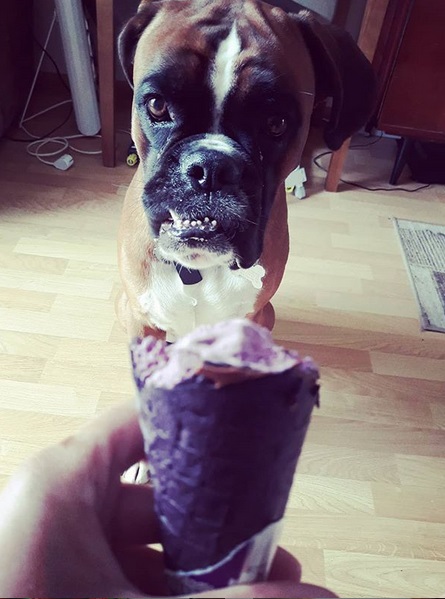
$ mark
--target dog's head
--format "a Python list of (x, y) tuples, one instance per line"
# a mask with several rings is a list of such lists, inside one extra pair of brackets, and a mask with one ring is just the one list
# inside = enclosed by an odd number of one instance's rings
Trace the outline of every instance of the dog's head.
[(374, 80), (371, 67), (349, 35), (329, 25), (320, 24), (306, 12), (293, 16), (258, 0), (142, 0), (136, 15), (127, 23), (119, 38), (119, 53), (125, 73), (134, 88), (132, 134), (141, 160), (144, 183), (142, 199), (158, 254), (164, 259), (195, 269), (226, 263), (235, 268), (247, 268), (256, 263), (262, 252), (264, 233), (277, 190), (289, 173), (298, 165), (306, 139), (316, 94), (333, 97), (331, 117), (324, 138), (331, 149), (336, 149), (368, 119), (373, 104)]

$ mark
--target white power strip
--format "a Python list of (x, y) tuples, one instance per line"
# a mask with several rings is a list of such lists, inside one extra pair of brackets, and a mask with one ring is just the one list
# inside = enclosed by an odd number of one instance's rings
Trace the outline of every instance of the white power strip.
[(307, 180), (305, 169), (302, 167), (298, 166), (295, 170), (290, 173), (285, 182), (286, 192), (300, 199), (306, 198), (306, 193), (305, 189), (304, 184)]
[[(73, 165), (74, 161), (73, 157), (69, 154), (65, 153), (54, 161), (52, 157), (62, 153), (68, 148), (78, 153), (92, 155), (97, 154), (101, 154), (101, 150), (82, 150), (73, 146), (70, 140), (89, 137), (92, 138), (100, 138), (100, 135), (84, 133), (70, 135), (47, 137), (42, 137), (35, 135), (28, 129), (26, 124), (36, 118), (64, 104), (73, 103), (72, 99), (60, 102), (29, 116), (26, 116), (31, 99), (33, 95), (36, 83), (53, 29), (57, 19), (57, 14), (55, 10), (53, 15), (46, 38), (43, 44), (38, 63), (31, 86), (19, 124), (19, 128), (25, 132), (34, 141), (30, 141), (27, 146), (26, 151), (37, 158), (42, 163), (53, 166), (59, 170), (68, 170)], [(92, 111), (90, 117), (82, 122), (85, 124), (84, 131), (92, 129), (97, 132), (100, 127), (96, 98), (95, 103), (97, 114), (97, 120), (95, 117), (91, 118)], [(49, 151), (43, 151), (43, 148), (49, 144), (57, 147)], [(76, 120), (79, 128), (79, 123), (76, 116)]]
[(97, 134), (101, 128), (97, 97), (94, 81), (92, 63), (83, 8), (80, 0), (55, 0), (57, 16), (60, 28), (64, 52), (77, 126), (80, 132), (84, 135), (91, 136)]

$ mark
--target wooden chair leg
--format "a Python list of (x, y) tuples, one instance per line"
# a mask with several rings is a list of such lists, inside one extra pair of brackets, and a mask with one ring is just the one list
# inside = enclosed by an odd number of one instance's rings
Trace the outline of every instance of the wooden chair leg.
[[(357, 43), (370, 62), (372, 62), (389, 0), (367, 0)], [(325, 184), (325, 189), (328, 191), (336, 192), (338, 187), (343, 167), (348, 151), (351, 139), (347, 139), (338, 151), (333, 153), (331, 159)], [(344, 11), (343, 0), (341, 0), (340, 5)]]
[(343, 166), (348, 153), (349, 146), (352, 139), (348, 138), (337, 151), (333, 152), (331, 158), (325, 183), (325, 187), (326, 191), (337, 192), (340, 179), (343, 170)]

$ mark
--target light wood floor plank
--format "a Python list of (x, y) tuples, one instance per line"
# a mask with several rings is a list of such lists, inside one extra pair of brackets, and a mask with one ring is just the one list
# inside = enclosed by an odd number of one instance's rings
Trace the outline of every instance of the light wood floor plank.
[(2, 440), (0, 443), (0, 456), (2, 459), (0, 463), (0, 483), (2, 480), (6, 481), (6, 476), (13, 474), (16, 469), (21, 466), (24, 461), (29, 458), (42, 448), (37, 444), (22, 442), (23, 441), (18, 442), (13, 440)]
[[(372, 364), (373, 371), (378, 374), (382, 374), (401, 377), (445, 382), (445, 368), (443, 368), (443, 361), (438, 359), (410, 356), (403, 356), (382, 352), (370, 352), (370, 357)], [(445, 384), (444, 386), (444, 394), (445, 392)]]
[[(290, 508), (288, 512), (287, 525), (283, 534), (283, 542), (293, 548), (297, 556), (299, 547), (303, 553), (305, 547), (322, 549), (326, 552), (330, 550), (342, 552), (346, 555), (365, 554), (370, 556), (370, 566), (372, 562), (372, 556), (419, 559), (421, 568), (424, 560), (437, 561), (439, 570), (445, 567), (443, 558), (445, 550), (445, 525), (441, 524), (411, 520), (403, 520), (396, 518), (383, 518), (375, 516), (351, 514), (346, 515), (332, 514), (311, 514)], [(368, 596), (373, 596), (374, 587), (368, 586)], [(393, 567), (397, 567), (398, 560), (393, 559)], [(438, 585), (437, 590), (439, 595), (443, 588)], [(425, 596), (428, 596), (429, 589), (425, 588)], [(441, 577), (435, 583), (444, 582)], [(393, 591), (392, 597), (399, 596)], [(398, 595), (403, 595), (401, 588)], [(403, 558), (399, 561), (403, 565)], [(348, 597), (355, 597), (351, 593)], [(331, 577), (333, 572), (329, 570)]]
[(413, 453), (412, 455), (402, 455), (396, 454), (395, 458), (401, 483), (404, 485), (416, 485), (420, 487), (425, 487), (432, 486), (436, 488), (440, 488), (445, 490), (445, 470), (443, 460), (435, 457), (420, 456)]
[(65, 297), (73, 295), (78, 296), (84, 295), (93, 299), (98, 298), (108, 299), (112, 286), (109, 281), (101, 279), (91, 280), (91, 278), (87, 278), (75, 276), (41, 273), (37, 276), (33, 271), (23, 270), (18, 271), (8, 268), (0, 270), (0, 288), (14, 289), (19, 292), (24, 291), (36, 291), (44, 293), (55, 293)]
[(325, 564), (330, 573), (327, 577), (327, 584), (337, 588), (340, 596), (359, 597), (368, 597), (368, 590), (371, 585), (374, 590), (373, 597), (383, 597), (408, 596), (413, 598), (429, 596), (433, 597), (436, 588), (445, 575), (445, 563), (441, 562), (428, 560), (404, 559), (343, 552), (327, 551), (325, 555)]
[(344, 446), (334, 446), (314, 443), (307, 438), (298, 466), (298, 475), (308, 474), (319, 477), (323, 481), (330, 478), (358, 481), (379, 481), (386, 482), (396, 485), (400, 484), (400, 478), (395, 455), (375, 450), (356, 449)]
[(341, 418), (330, 418), (323, 416), (314, 416), (313, 424), (308, 433), (308, 438), (311, 442), (337, 446), (339, 445), (352, 448), (363, 448), (371, 451), (375, 450), (392, 453), (408, 454), (415, 453), (420, 456), (440, 457), (445, 458), (445, 431), (434, 429), (421, 429), (411, 426), (399, 427), (396, 423), (392, 425), (372, 422), (364, 422), (360, 420), (348, 420)]
[(412, 485), (399, 487), (385, 483), (372, 483), (372, 490), (373, 504), (375, 508), (375, 512), (378, 516), (430, 522), (435, 523), (445, 523), (444, 494), (444, 488), (439, 488), (430, 486), (426, 487), (421, 487)]
[(25, 334), (14, 331), (8, 331), (0, 330), (0, 353), (11, 356), (21, 356), (42, 358), (47, 359), (54, 356), (58, 345), (62, 339), (47, 335), (35, 335)]
[(338, 418), (364, 421), (370, 423), (377, 423), (410, 427), (417, 426), (421, 428), (440, 428), (432, 413), (432, 406), (422, 398), (405, 397), (389, 401), (385, 398), (373, 397), (366, 395), (355, 395), (344, 393), (334, 392), (324, 389), (323, 394), (323, 415)]
[(288, 508), (307, 512), (325, 514), (323, 513), (354, 514), (360, 513), (369, 514), (374, 514), (374, 498), (370, 483), (362, 481), (345, 480), (332, 477), (324, 478), (303, 474), (299, 474), (293, 486), (288, 503)]
[(44, 373), (39, 379), (39, 383), (16, 380), (12, 381), (4, 380), (0, 381), (0, 408), (4, 409), (45, 413), (53, 415), (82, 416), (91, 416), (95, 414), (97, 401), (100, 393), (91, 386), (75, 388), (71, 385), (64, 384), (63, 378), (57, 379), (59, 384), (45, 380)]
[(330, 348), (350, 348), (368, 351), (385, 351), (405, 355), (429, 357), (441, 360), (445, 359), (445, 347), (442, 334), (426, 332), (421, 335), (405, 335), (387, 332), (384, 336), (378, 331), (366, 330), (366, 335), (357, 335), (356, 329), (337, 326), (333, 324), (297, 322), (291, 327), (292, 321), (282, 320), (278, 321), (274, 329), (279, 339), (289, 342), (295, 339), (295, 334), (302, 343), (311, 343), (321, 347), (326, 346)]

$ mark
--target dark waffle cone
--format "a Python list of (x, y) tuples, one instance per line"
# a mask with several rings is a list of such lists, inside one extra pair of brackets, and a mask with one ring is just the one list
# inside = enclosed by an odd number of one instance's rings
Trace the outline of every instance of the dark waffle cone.
[(155, 506), (161, 523), (163, 544), (167, 567), (172, 570), (188, 571), (207, 567), (220, 561), (234, 548), (272, 523), (282, 518), (313, 407), (318, 401), (317, 371), (298, 365), (288, 371), (217, 388), (201, 375), (181, 383), (171, 390), (148, 387), (140, 390), (141, 418), (155, 495)]

